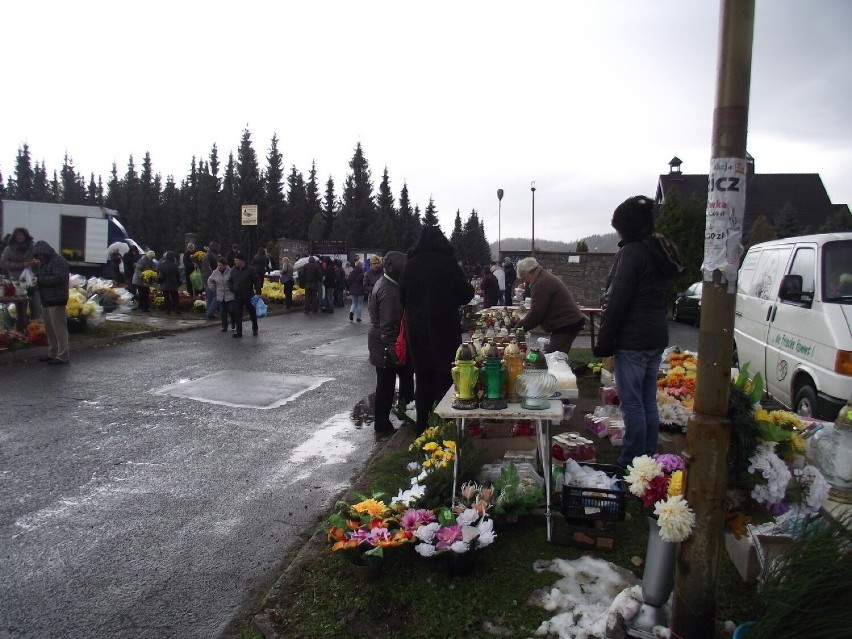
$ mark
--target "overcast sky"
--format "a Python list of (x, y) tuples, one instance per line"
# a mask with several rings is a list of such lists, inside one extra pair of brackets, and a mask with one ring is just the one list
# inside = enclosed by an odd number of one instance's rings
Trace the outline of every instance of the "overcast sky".
[[(215, 142), (223, 164), (248, 127), (263, 169), (271, 138), (277, 134), (287, 173), (293, 164), (307, 177), (313, 159), (323, 186), (331, 174), (339, 195), (356, 143), (361, 142), (377, 188), (387, 166), (395, 198), (406, 181), (412, 200), (424, 209), (433, 196), (444, 231), (450, 232), (458, 208), (464, 221), (475, 207), (492, 242), (498, 240), (498, 188), (504, 189), (499, 233), (502, 238), (531, 236), (531, 180), (535, 181), (535, 238), (571, 241), (595, 233), (608, 233), (612, 209), (630, 194), (654, 194), (657, 178), (675, 155), (683, 160), (683, 173), (708, 172), (718, 49), (719, 1), (458, 1), (446, 2), (301, 0), (297, 2), (150, 0), (146, 3), (41, 1), (4, 3), (0, 31), (4, 94), (0, 115), (0, 172), (9, 179), (19, 146), (28, 143), (33, 160), (59, 171), (66, 151), (78, 172), (108, 178), (114, 161), (122, 175), (132, 154), (138, 168), (145, 153), (150, 152), (155, 172), (181, 180), (188, 174), (192, 156), (206, 159)], [(748, 148), (760, 173), (819, 173), (833, 203), (852, 203), (852, 37), (852, 3), (847, 0), (757, 0), (753, 54)]]

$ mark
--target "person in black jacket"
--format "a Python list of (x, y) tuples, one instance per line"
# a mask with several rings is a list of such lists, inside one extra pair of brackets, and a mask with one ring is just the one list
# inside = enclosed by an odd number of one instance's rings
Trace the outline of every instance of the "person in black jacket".
[(192, 260), (192, 256), (195, 252), (195, 247), (193, 243), (188, 243), (182, 257), (185, 281), (185, 287), (188, 294), (192, 299), (196, 293), (191, 280), (191, 274), (196, 270), (196, 266)]
[(323, 276), (323, 272), (321, 267), (314, 256), (308, 257), (308, 263), (301, 268), (299, 274), (299, 282), (305, 291), (305, 302), (304, 313), (318, 313), (318, 301), (319, 285)]
[(34, 272), (37, 278), (37, 286), (41, 297), (42, 313), (49, 346), (47, 355), (39, 359), (44, 362), (61, 365), (69, 363), (68, 335), (66, 307), (69, 296), (69, 267), (65, 258), (54, 250), (46, 241), (36, 241), (32, 250)]
[(262, 282), (268, 272), (269, 258), (264, 248), (260, 247), (252, 260), (251, 265), (255, 270)]
[(623, 467), (629, 466), (635, 456), (650, 455), (656, 452), (659, 427), (659, 417), (656, 398), (657, 378), (663, 350), (668, 344), (666, 288), (668, 280), (683, 269), (672, 245), (660, 235), (654, 233), (653, 199), (643, 196), (636, 196), (628, 199), (615, 209), (611, 224), (622, 239), (608, 278), (598, 339), (592, 350), (597, 357), (614, 356), (614, 371), (625, 428), (624, 444), (616, 462)]
[(364, 299), (364, 291), (362, 265), (362, 260), (357, 260), (354, 265), (353, 269), (349, 274), (347, 281), (351, 302), (349, 316), (350, 323), (354, 319), (358, 322), (362, 321), (361, 317)]
[(515, 267), (514, 267), (510, 258), (506, 257), (503, 262), (503, 269), (505, 277), (505, 298), (504, 302), (506, 306), (513, 306), (513, 290), (517, 275)]
[(167, 251), (158, 265), (158, 276), (157, 281), (164, 297), (164, 307), (167, 314), (171, 314), (173, 309), (177, 314), (181, 314), (179, 295), (178, 291), (181, 281), (179, 268), (176, 262), (174, 253), (171, 251)]
[(255, 308), (251, 301), (254, 294), (260, 295), (262, 286), (258, 273), (253, 267), (246, 264), (246, 259), (243, 253), (239, 252), (234, 255), (234, 266), (231, 271), (227, 284), (234, 295), (234, 319), (236, 323), (236, 329), (232, 336), (238, 338), (242, 337), (242, 326), (243, 308), (247, 306), (252, 326), (252, 332), (254, 336), (258, 336), (258, 321)]
[(399, 281), (401, 302), (407, 312), (406, 333), (409, 355), (412, 361), (416, 381), (415, 400), (417, 417), (416, 428), (418, 435), (426, 429), (429, 415), (435, 405), (452, 386), (451, 370), (457, 349), (461, 343), (460, 306), (468, 303), (474, 295), (474, 290), (453, 255), (453, 248), (438, 226), (424, 226), (416, 245), (409, 252), (409, 259)]

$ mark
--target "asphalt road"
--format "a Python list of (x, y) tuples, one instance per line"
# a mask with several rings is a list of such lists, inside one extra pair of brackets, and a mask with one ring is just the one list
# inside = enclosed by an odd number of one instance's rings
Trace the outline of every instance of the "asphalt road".
[(70, 367), (47, 366), (36, 361), (0, 367), (2, 381), (0, 443), (0, 636), (4, 638), (209, 638), (229, 635), (231, 626), (274, 580), (289, 554), (311, 533), (318, 517), (361, 469), (377, 443), (371, 423), (363, 423), (364, 403), (375, 386), (374, 370), (366, 360), (366, 323), (352, 325), (341, 311), (331, 315), (306, 316), (300, 312), (262, 319), (260, 336), (234, 339), (216, 326), (153, 339), (73, 353)]
[[(49, 367), (34, 361), (1, 367), (0, 501), (0, 639), (100, 638), (123, 639), (229, 637), (240, 618), (257, 602), (339, 492), (348, 487), (376, 446), (368, 398), (374, 387), (374, 374), (366, 359), (366, 323), (352, 324), (340, 309), (333, 315), (306, 316), (300, 312), (261, 319), (261, 336), (233, 339), (216, 326), (127, 344), (75, 352), (71, 367)], [(670, 322), (670, 343), (696, 351), (698, 330)]]

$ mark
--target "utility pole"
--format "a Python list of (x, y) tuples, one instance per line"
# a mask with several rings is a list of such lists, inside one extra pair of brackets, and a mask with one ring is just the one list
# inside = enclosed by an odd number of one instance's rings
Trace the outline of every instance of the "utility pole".
[(504, 193), (503, 189), (497, 189), (498, 205), (498, 250), (497, 261), (500, 262), (502, 261), (501, 247), (501, 204)]
[(531, 255), (533, 255), (535, 251), (535, 233), (534, 229), (535, 209), (535, 193), (536, 189), (535, 185), (535, 181), (531, 181), (532, 207), (532, 218)]
[(694, 412), (688, 421), (687, 436), (685, 497), (696, 514), (696, 527), (691, 537), (680, 545), (676, 562), (675, 589), (671, 626), (673, 637), (688, 639), (711, 639), (716, 636), (715, 604), (719, 565), (724, 540), (725, 496), (727, 484), (727, 459), (732, 426), (727, 417), (729, 401), (737, 270), (741, 256), (742, 226), (745, 202), (746, 146), (755, 4), (755, 0), (721, 0), (718, 61), (704, 248), (702, 305), (699, 340), (699, 351)]

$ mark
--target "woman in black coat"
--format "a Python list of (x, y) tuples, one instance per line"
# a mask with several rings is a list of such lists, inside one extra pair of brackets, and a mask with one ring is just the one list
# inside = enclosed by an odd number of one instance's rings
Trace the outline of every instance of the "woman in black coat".
[(457, 349), (461, 342), (459, 306), (466, 304), (473, 298), (474, 291), (455, 259), (452, 246), (437, 226), (425, 226), (422, 231), (417, 243), (409, 254), (409, 258), (400, 280), (400, 299), (407, 312), (406, 336), (416, 379), (415, 398), (417, 418), (416, 428), (418, 435), (425, 430), (434, 404), (440, 400), (452, 385), (451, 370)]
[(158, 276), (157, 280), (160, 288), (164, 296), (164, 302), (165, 310), (169, 315), (174, 309), (178, 315), (181, 313), (178, 289), (181, 283), (180, 272), (176, 262), (174, 253), (168, 250), (164, 255), (158, 266)]

